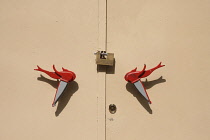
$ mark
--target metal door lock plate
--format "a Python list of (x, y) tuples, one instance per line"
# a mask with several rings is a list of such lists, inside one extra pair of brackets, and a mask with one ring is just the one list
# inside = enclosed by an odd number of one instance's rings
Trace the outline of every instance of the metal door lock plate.
[(106, 51), (98, 51), (95, 53), (96, 57), (96, 64), (98, 65), (102, 65), (113, 66), (114, 64), (114, 53), (106, 53)]
[(110, 104), (109, 106), (109, 110), (111, 114), (112, 114), (116, 113), (117, 109), (115, 104)]

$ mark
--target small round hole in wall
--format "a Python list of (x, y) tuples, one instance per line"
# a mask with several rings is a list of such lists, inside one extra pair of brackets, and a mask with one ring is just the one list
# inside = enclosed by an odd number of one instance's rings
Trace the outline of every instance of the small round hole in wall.
[(110, 104), (109, 106), (109, 110), (111, 114), (112, 114), (116, 113), (117, 109), (115, 104)]

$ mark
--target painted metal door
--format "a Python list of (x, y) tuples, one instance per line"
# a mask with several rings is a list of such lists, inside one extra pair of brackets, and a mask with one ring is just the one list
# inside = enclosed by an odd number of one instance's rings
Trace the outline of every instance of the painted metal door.
[[(115, 74), (106, 74), (106, 140), (138, 140), (142, 139), (147, 140), (163, 140), (167, 139), (174, 140), (180, 139), (185, 140), (198, 140), (196, 139), (208, 140), (210, 136), (209, 134), (210, 126), (210, 106), (209, 102), (210, 96), (210, 92), (209, 83), (210, 79), (209, 75), (210, 67), (209, 63), (210, 55), (210, 42), (209, 38), (210, 34), (210, 1), (189, 0), (161, 0), (157, 1), (147, 0), (116, 0), (112, 1), (108, 1), (107, 22), (107, 51), (115, 53), (116, 62), (115, 69)], [(141, 70), (146, 63), (148, 69), (157, 65), (161, 60), (166, 66), (155, 71), (148, 77), (142, 80), (153, 103), (149, 105), (140, 94), (133, 84), (127, 83), (124, 79), (125, 74), (136, 67)], [(115, 114), (111, 114), (108, 109), (110, 104), (116, 104), (117, 110)]]
[[(104, 37), (105, 27), (105, 5), (103, 1), (93, 0), (83, 1), (85, 0), (64, 0), (60, 1), (52, 0), (24, 0), (14, 1), (0, 0), (0, 47), (1, 79), (0, 124), (0, 139), (8, 140), (17, 139), (26, 139), (65, 140), (69, 139), (82, 140), (103, 140), (105, 137), (105, 117), (104, 82), (105, 73), (97, 73), (95, 62), (95, 56), (92, 54), (97, 50), (102, 49), (105, 45)], [(68, 86), (56, 107), (51, 107), (55, 92), (59, 82), (50, 78), (45, 74), (33, 70), (38, 65), (46, 70), (53, 71), (52, 67), (53, 63), (59, 71), (63, 67), (75, 72), (77, 76), (75, 82), (71, 82)]]
[[(204, 140), (209, 138), (210, 121), (209, 102), (208, 72), (210, 68), (208, 64), (209, 60), (210, 44), (208, 37), (210, 33), (209, 1), (188, 0), (180, 1), (175, 0), (169, 1), (121, 0), (107, 1), (101, 0), (75, 1), (53, 1), (45, 0), (40, 1), (30, 0), (10, 1), (0, 0), (0, 45), (1, 78), (1, 96), (0, 107), (1, 115), (0, 138), (5, 140), (18, 139), (50, 139), (105, 140), (130, 140), (177, 139), (200, 139)], [(40, 73), (33, 70), (37, 64), (49, 71), (54, 63), (58, 69), (64, 67), (75, 72), (77, 76), (75, 82), (71, 82), (56, 107), (52, 108), (51, 105), (58, 82)], [(166, 66), (156, 71), (146, 79), (142, 79), (153, 103), (149, 106), (134, 86), (124, 80), (125, 73), (136, 67), (140, 70), (145, 62), (148, 68), (156, 66), (161, 60)], [(93, 53), (97, 50), (105, 50), (115, 54), (116, 63), (114, 69), (107, 68), (98, 69), (95, 64), (95, 57)], [(117, 108), (115, 115), (109, 112), (109, 104), (115, 104)]]

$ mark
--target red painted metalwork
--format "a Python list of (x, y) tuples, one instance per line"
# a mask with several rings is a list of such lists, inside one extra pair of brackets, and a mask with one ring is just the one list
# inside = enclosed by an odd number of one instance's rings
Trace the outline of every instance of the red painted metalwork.
[(153, 71), (161, 67), (165, 66), (166, 65), (161, 65), (161, 61), (157, 66), (151, 69), (148, 70), (144, 70), (146, 69), (146, 65), (145, 64), (142, 70), (143, 71), (137, 71), (137, 68), (134, 69), (127, 73), (126, 73), (125, 77), (124, 77), (126, 81), (133, 83), (137, 82), (138, 81), (142, 78), (149, 76)]
[(33, 69), (35, 70), (43, 72), (50, 76), (52, 78), (56, 79), (60, 79), (60, 76), (55, 73), (56, 72), (51, 72), (43, 69), (41, 68), (37, 65), (38, 68), (37, 69)]
[(152, 103), (149, 97), (145, 88), (140, 79), (148, 76), (155, 70), (161, 67), (165, 66), (166, 65), (161, 65), (161, 61), (157, 66), (151, 69), (147, 70), (144, 69), (146, 69), (146, 65), (144, 65), (143, 69), (141, 71), (137, 71), (137, 68), (134, 69), (127, 73), (126, 73), (125, 77), (124, 77), (126, 81), (133, 83), (137, 82), (139, 81), (142, 85), (146, 94), (147, 98), (148, 98), (148, 102), (151, 104)]
[(56, 79), (60, 79), (60, 80), (65, 82), (69, 82), (73, 81), (76, 77), (76, 74), (73, 72), (66, 69), (62, 68), (63, 71), (57, 71), (54, 65), (53, 66), (53, 70), (56, 72), (51, 72), (43, 69), (41, 68), (37, 65), (38, 68), (37, 69), (33, 69), (35, 70), (43, 72), (50, 76), (52, 78)]

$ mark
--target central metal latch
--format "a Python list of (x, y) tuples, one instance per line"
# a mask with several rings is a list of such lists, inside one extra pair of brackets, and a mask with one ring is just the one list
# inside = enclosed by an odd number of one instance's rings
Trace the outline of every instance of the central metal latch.
[(98, 51), (95, 53), (96, 57), (96, 64), (99, 65), (104, 65), (113, 66), (114, 64), (114, 53), (106, 53), (106, 51)]

